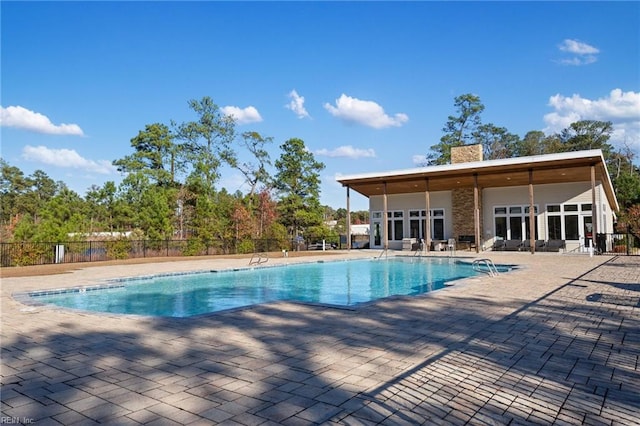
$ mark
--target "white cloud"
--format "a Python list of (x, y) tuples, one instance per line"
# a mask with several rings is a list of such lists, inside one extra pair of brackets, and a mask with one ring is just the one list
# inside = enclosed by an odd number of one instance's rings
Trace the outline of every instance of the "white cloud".
[(310, 116), (304, 106), (305, 98), (299, 95), (295, 89), (288, 94), (288, 96), (291, 100), (285, 107), (291, 110), (300, 118), (310, 117)]
[(373, 101), (364, 101), (342, 94), (336, 101), (336, 107), (328, 103), (323, 104), (325, 109), (334, 116), (346, 121), (360, 124), (378, 129), (390, 127), (399, 127), (406, 123), (409, 119), (407, 115), (403, 113), (398, 113), (392, 116), (387, 115), (382, 107)]
[(594, 56), (586, 56), (582, 57), (575, 57), (571, 58), (561, 59), (556, 62), (558, 62), (563, 65), (576, 66), (588, 65), (597, 61), (597, 58)]
[(600, 53), (600, 50), (590, 45), (577, 40), (565, 39), (558, 47), (560, 51), (565, 52), (574, 56), (558, 60), (558, 62), (564, 65), (579, 66), (593, 63), (597, 61), (597, 54)]
[(614, 89), (605, 97), (594, 100), (584, 98), (577, 94), (567, 97), (557, 94), (549, 98), (549, 104), (555, 111), (544, 116), (544, 120), (547, 126), (543, 131), (548, 134), (559, 132), (574, 122), (584, 120), (611, 121), (614, 129), (611, 139), (612, 142), (627, 143), (635, 149), (640, 149), (640, 92), (624, 92), (620, 89)]
[(69, 168), (78, 169), (94, 173), (105, 174), (114, 174), (118, 170), (107, 160), (101, 160), (95, 161), (84, 158), (78, 154), (75, 150), (63, 149), (51, 149), (44, 146), (39, 146), (35, 147), (28, 145), (22, 149), (22, 157), (27, 160), (63, 168)]
[(234, 117), (234, 118), (239, 125), (251, 123), (264, 121), (256, 108), (252, 106), (249, 106), (243, 109), (238, 107), (232, 106), (226, 106), (221, 108), (221, 110), (225, 115)]
[(412, 156), (412, 163), (417, 166), (423, 166), (427, 164), (428, 162), (427, 155), (417, 154)]
[(599, 49), (577, 40), (566, 39), (559, 45), (559, 49), (562, 51), (579, 55), (586, 55), (595, 54), (599, 53)]
[(21, 129), (45, 134), (64, 135), (69, 135), (84, 136), (82, 129), (76, 124), (62, 124), (56, 125), (52, 123), (48, 117), (42, 114), (32, 111), (20, 106), (11, 106), (4, 108), (0, 106), (0, 126), (7, 127), (13, 127)]
[(370, 148), (368, 149), (363, 149), (355, 148), (349, 144), (345, 146), (341, 146), (337, 148), (332, 150), (324, 149), (317, 150), (315, 154), (330, 157), (342, 157), (354, 159), (375, 157), (376, 155), (375, 150)]

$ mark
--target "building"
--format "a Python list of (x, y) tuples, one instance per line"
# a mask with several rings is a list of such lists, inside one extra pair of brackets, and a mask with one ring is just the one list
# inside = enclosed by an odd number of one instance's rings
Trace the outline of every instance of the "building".
[(499, 242), (516, 242), (520, 250), (536, 252), (536, 242), (562, 242), (562, 251), (577, 251), (596, 246), (596, 233), (612, 233), (618, 204), (602, 152), (593, 150), (483, 161), (481, 144), (452, 148), (452, 164), (377, 173), (367, 173), (343, 176), (337, 179), (347, 189), (347, 211), (351, 189), (369, 198), (371, 248), (404, 249), (409, 242), (427, 241), (426, 249), (442, 249), (451, 238), (458, 244), (466, 243), (477, 252), (497, 247)]

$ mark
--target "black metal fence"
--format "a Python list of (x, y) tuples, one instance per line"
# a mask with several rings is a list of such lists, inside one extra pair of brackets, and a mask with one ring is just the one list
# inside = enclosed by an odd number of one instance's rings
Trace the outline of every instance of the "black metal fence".
[(600, 254), (619, 255), (636, 256), (640, 256), (640, 236), (634, 234), (630, 232), (624, 233), (602, 234), (596, 234), (596, 252)]
[[(346, 247), (346, 236), (341, 236), (324, 240), (324, 246), (321, 239), (296, 240), (284, 241), (272, 239), (266, 239), (215, 241), (209, 244), (204, 244), (198, 240), (165, 240), (159, 241), (122, 239), (101, 241), (34, 242), (0, 243), (0, 266), (5, 267), (84, 262), (95, 262), (111, 260), (153, 257), (170, 257), (253, 253), (259, 252), (319, 250), (324, 248), (327, 250)], [(596, 234), (596, 254), (640, 256), (640, 236), (629, 233)], [(368, 248), (368, 242), (360, 244), (352, 238), (352, 248)]]
[[(5, 267), (84, 262), (93, 262), (122, 259), (153, 257), (165, 257), (234, 254), (239, 254), (261, 252), (315, 250), (323, 249), (322, 244), (312, 240), (308, 241), (298, 240), (285, 241), (272, 239), (265, 239), (216, 241), (206, 244), (198, 240), (165, 240), (159, 241), (119, 239), (118, 240), (92, 241), (42, 242), (28, 242), (0, 243), (0, 266)], [(325, 249), (341, 248), (340, 238), (325, 240)]]

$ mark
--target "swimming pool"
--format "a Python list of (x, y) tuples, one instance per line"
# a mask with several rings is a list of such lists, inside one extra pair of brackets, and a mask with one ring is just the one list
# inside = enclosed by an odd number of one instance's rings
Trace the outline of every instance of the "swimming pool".
[(236, 270), (203, 272), (143, 278), (115, 280), (103, 285), (63, 290), (35, 292), (28, 293), (34, 302), (88, 311), (168, 317), (187, 317), (274, 301), (284, 300), (342, 306), (350, 306), (395, 295), (417, 295), (443, 288), (448, 282), (477, 275), (470, 264), (446, 258), (391, 258), (384, 260), (360, 260), (321, 262)]

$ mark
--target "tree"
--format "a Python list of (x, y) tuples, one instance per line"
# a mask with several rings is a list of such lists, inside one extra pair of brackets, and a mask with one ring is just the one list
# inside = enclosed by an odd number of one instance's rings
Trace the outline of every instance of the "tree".
[(510, 158), (515, 155), (520, 140), (518, 136), (510, 133), (503, 127), (498, 127), (490, 123), (488, 124), (480, 125), (473, 134), (475, 142), (483, 145), (483, 158), (487, 160)]
[(607, 162), (610, 175), (616, 192), (616, 196), (618, 200), (622, 210), (636, 204), (640, 204), (640, 168), (633, 164), (634, 154), (630, 147), (626, 146), (615, 153), (610, 154)]
[[(0, 180), (0, 214), (2, 230), (1, 234), (3, 240), (9, 240), (13, 238), (13, 231), (20, 222), (24, 227), (27, 222), (32, 226), (37, 221), (43, 207), (58, 192), (58, 186), (43, 170), (36, 170), (32, 175), (25, 177), (23, 172), (18, 168), (10, 165), (0, 158), (1, 175)], [(21, 221), (24, 216), (25, 221)], [(25, 234), (33, 234), (29, 232)]]
[(236, 160), (232, 160), (232, 165), (242, 173), (250, 187), (249, 196), (251, 198), (257, 190), (259, 183), (268, 183), (270, 177), (266, 167), (271, 164), (269, 153), (264, 149), (265, 145), (272, 143), (273, 138), (261, 136), (258, 132), (244, 132), (241, 137), (240, 144), (243, 147), (252, 155), (256, 163), (250, 161), (244, 162), (240, 162)]
[(175, 136), (167, 126), (163, 124), (155, 123), (146, 125), (144, 130), (140, 131), (137, 136), (131, 139), (131, 145), (136, 151), (132, 154), (112, 162), (121, 173), (141, 173), (145, 175), (153, 182), (161, 186), (172, 186), (176, 180), (176, 173), (184, 168), (184, 147), (174, 143)]
[(63, 186), (60, 191), (45, 204), (41, 212), (39, 220), (34, 222), (35, 231), (33, 236), (33, 240), (41, 242), (58, 242), (67, 241), (74, 238), (69, 234), (80, 234), (88, 231), (88, 225), (85, 220), (85, 202), (77, 193)]
[(640, 203), (629, 206), (628, 208), (621, 212), (620, 216), (619, 216), (616, 228), (617, 228), (619, 232), (627, 232), (631, 233), (640, 238)]
[(470, 94), (465, 94), (455, 98), (454, 105), (457, 110), (457, 116), (449, 116), (447, 122), (442, 130), (445, 134), (440, 138), (440, 143), (432, 146), (431, 149), (434, 153), (428, 155), (429, 165), (449, 164), (451, 160), (451, 148), (468, 144), (474, 141), (474, 133), (481, 124), (481, 119), (480, 115), (485, 108), (478, 96)]
[(522, 140), (519, 140), (515, 148), (513, 156), (518, 157), (541, 155), (546, 154), (562, 152), (562, 143), (560, 139), (560, 136), (555, 134), (547, 136), (541, 131), (529, 131)]
[[(257, 235), (259, 237), (268, 237), (268, 233), (274, 223), (277, 223), (277, 203), (272, 199), (271, 194), (267, 189), (264, 189), (258, 193), (258, 203), (256, 207)], [(286, 235), (286, 228), (285, 233)]]
[(174, 189), (165, 188), (157, 186), (150, 186), (147, 190), (142, 193), (139, 207), (136, 213), (136, 220), (137, 228), (141, 229), (144, 233), (145, 237), (151, 240), (163, 240), (172, 238), (173, 234), (173, 222), (174, 210), (169, 207), (175, 205)]
[(320, 177), (319, 172), (325, 168), (324, 164), (316, 161), (312, 153), (306, 149), (304, 142), (300, 139), (294, 138), (288, 140), (280, 146), (282, 153), (279, 159), (274, 163), (277, 171), (273, 184), (279, 195), (279, 220), (288, 230), (291, 237), (297, 236), (300, 232), (311, 226), (317, 226), (322, 224), (323, 212), (319, 199), (320, 193)]
[(584, 150), (601, 149), (606, 160), (612, 151), (612, 147), (608, 142), (613, 131), (612, 123), (608, 122), (588, 120), (573, 122), (569, 127), (563, 130), (560, 134), (561, 152), (566, 152)]
[(23, 172), (17, 167), (9, 165), (4, 159), (0, 159), (0, 167), (1, 171), (0, 182), (0, 215), (3, 227), (7, 226), (19, 216), (22, 211), (20, 208), (21, 197), (26, 194), (30, 186), (28, 181), (25, 177)]
[(116, 209), (117, 197), (116, 199), (117, 187), (113, 181), (106, 181), (102, 187), (93, 185), (87, 193), (85, 199), (89, 208), (92, 223), (95, 220), (98, 227), (102, 230), (114, 232), (114, 217), (116, 213)]
[(190, 180), (194, 181), (199, 180), (201, 189), (205, 191), (209, 196), (213, 194), (214, 186), (219, 177), (219, 168), (223, 162), (233, 165), (237, 163), (236, 155), (231, 146), (235, 136), (235, 120), (230, 116), (224, 115), (210, 97), (204, 97), (200, 100), (189, 100), (189, 107), (198, 115), (197, 120), (183, 123), (177, 127), (177, 134), (179, 138), (185, 141), (187, 153), (193, 167)]
[(232, 150), (232, 144), (235, 138), (235, 120), (230, 116), (224, 115), (220, 109), (210, 97), (204, 97), (200, 100), (189, 100), (189, 107), (197, 114), (197, 119), (176, 126), (178, 138), (184, 141), (187, 155), (191, 166), (191, 172), (187, 178), (185, 185), (186, 192), (180, 191), (181, 198), (178, 202), (181, 208), (191, 213), (191, 222), (187, 224), (191, 240), (191, 245), (196, 251), (210, 244), (216, 235), (223, 236), (225, 229), (220, 227), (225, 225), (230, 216), (219, 216), (220, 207), (215, 199), (221, 196), (215, 192), (215, 184), (219, 178), (221, 164), (226, 163), (232, 166), (237, 165), (236, 153)]

